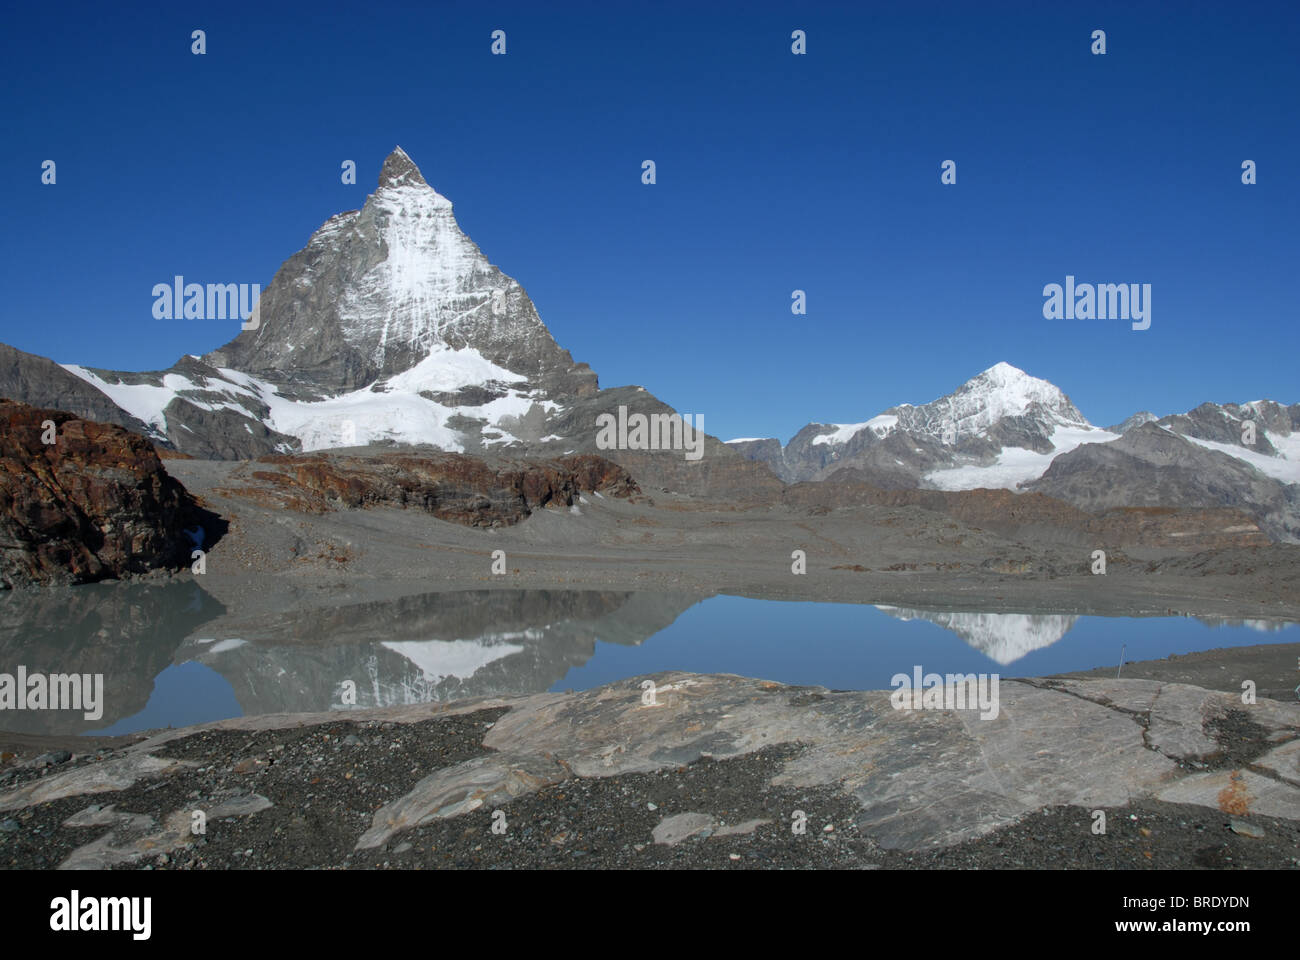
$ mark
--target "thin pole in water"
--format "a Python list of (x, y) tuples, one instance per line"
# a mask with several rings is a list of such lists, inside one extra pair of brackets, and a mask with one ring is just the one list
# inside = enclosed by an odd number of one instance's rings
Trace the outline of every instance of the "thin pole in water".
[(1119, 679), (1121, 674), (1125, 659), (1126, 644), (1122, 645), (1121, 656), (1119, 666), (1117, 670), (1117, 679)]

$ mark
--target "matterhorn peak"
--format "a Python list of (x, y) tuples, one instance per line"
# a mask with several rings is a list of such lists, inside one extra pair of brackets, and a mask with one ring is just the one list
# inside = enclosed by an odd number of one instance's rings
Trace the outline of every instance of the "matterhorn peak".
[(427, 182), (414, 162), (400, 146), (395, 146), (394, 150), (387, 157), (382, 167), (379, 180), (379, 187), (413, 185), (428, 186)]

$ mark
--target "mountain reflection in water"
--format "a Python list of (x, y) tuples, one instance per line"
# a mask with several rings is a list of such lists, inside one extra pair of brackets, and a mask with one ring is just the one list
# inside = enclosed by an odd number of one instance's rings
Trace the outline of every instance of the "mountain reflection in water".
[(194, 583), (103, 584), (0, 598), (0, 672), (103, 673), (105, 693), (103, 718), (87, 722), (79, 711), (0, 711), (0, 729), (49, 734), (120, 733), (244, 714), (346, 710), (345, 691), (355, 690), (355, 707), (374, 707), (591, 687), (663, 670), (731, 673), (840, 689), (888, 689), (891, 675), (921, 666), (928, 671), (1037, 676), (1118, 664), (1122, 648), (1128, 662), (1211, 648), (1290, 640), (1287, 624), (1268, 621), (1212, 621), (1181, 617), (1109, 618), (1046, 612), (925, 611), (889, 606), (813, 603), (621, 591), (483, 590), (434, 593), (357, 603), (289, 609), (260, 619), (237, 618)]

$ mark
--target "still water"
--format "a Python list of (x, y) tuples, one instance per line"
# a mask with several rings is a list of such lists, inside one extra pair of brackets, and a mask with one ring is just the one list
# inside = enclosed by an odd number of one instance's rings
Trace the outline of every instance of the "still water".
[(103, 674), (103, 716), (93, 720), (69, 710), (0, 710), (0, 728), (32, 733), (117, 734), (251, 714), (339, 709), (348, 683), (355, 685), (357, 706), (384, 706), (477, 696), (583, 689), (664, 669), (729, 673), (841, 689), (888, 689), (891, 676), (919, 665), (927, 672), (997, 673), (1004, 677), (1051, 675), (1127, 662), (1217, 648), (1296, 640), (1295, 624), (1255, 621), (1213, 621), (1182, 617), (1116, 618), (1054, 613), (938, 612), (878, 606), (605, 591), (483, 590), (440, 593), (282, 614), (235, 629), (227, 610), (194, 583), (156, 585), (96, 585), (44, 596), (9, 596), (0, 605), (0, 672)]

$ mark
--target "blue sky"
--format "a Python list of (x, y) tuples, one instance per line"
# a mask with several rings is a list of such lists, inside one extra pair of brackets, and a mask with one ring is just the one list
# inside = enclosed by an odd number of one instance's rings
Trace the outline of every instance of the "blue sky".
[[(1179, 412), (1204, 401), (1296, 400), (1299, 158), (1300, 6), (1294, 3), (466, 4), (237, 4), (23, 5), (8, 12), (0, 50), (4, 113), (1, 341), (60, 361), (127, 370), (157, 369), (230, 340), (229, 323), (153, 319), (151, 288), (179, 273), (199, 282), (265, 282), (329, 215), (361, 206), (389, 149), (401, 143), (490, 259), (525, 286), (558, 342), (599, 372), (602, 385), (641, 384), (719, 436), (790, 436), (807, 421), (858, 422), (897, 402), (927, 402), (1001, 359), (1059, 384), (1094, 423), (1110, 424), (1139, 409)], [(1070, 274), (1082, 281), (1152, 284), (1152, 328), (1137, 333), (1123, 320), (1044, 320), (1042, 287)], [(791, 290), (807, 291), (808, 315), (791, 315)], [(792, 56), (790, 32), (807, 31), (808, 55)], [(507, 56), (490, 55), (490, 33), (506, 30)], [(1090, 54), (1092, 30), (1107, 31), (1107, 55)], [(340, 183), (340, 163), (356, 160), (358, 185)], [(940, 184), (940, 163), (957, 161), (957, 185)], [(191, 55), (191, 30), (206, 30), (207, 54)], [(43, 160), (57, 161), (57, 184), (40, 184)], [(1258, 163), (1258, 184), (1240, 183), (1245, 159)], [(657, 162), (657, 184), (640, 183), (644, 159)]]

